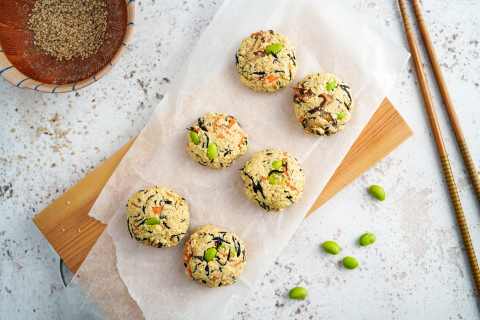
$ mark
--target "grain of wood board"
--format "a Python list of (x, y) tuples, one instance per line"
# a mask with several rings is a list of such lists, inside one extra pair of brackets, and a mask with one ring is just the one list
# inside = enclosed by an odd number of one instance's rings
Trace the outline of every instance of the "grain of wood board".
[[(106, 226), (97, 220), (89, 216), (88, 213), (107, 182), (126, 153), (133, 144), (135, 139), (133, 139), (57, 199), (36, 216), (33, 220), (49, 242), (73, 273), (77, 271)], [(412, 130), (387, 98), (385, 99), (359, 136), (306, 216), (307, 217), (392, 151), (414, 134)]]

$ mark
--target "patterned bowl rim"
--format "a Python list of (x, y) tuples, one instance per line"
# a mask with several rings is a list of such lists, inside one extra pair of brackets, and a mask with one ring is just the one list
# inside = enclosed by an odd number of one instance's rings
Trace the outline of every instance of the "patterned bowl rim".
[(26, 89), (31, 89), (37, 91), (48, 93), (59, 93), (70, 92), (84, 88), (101, 79), (105, 75), (118, 63), (125, 52), (132, 38), (135, 25), (136, 7), (135, 0), (125, 0), (127, 8), (127, 28), (121, 45), (112, 59), (107, 65), (94, 75), (81, 81), (74, 83), (61, 85), (49, 84), (44, 83), (28, 78), (19, 71), (10, 63), (0, 46), (0, 75), (12, 84), (19, 88)]

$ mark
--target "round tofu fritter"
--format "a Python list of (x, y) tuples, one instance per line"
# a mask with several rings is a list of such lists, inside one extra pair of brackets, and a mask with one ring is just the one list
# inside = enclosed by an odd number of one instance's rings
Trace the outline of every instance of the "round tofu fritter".
[(245, 191), (247, 195), (252, 201), (268, 211), (272, 211), (279, 212), (288, 206), (299, 201), (303, 194), (305, 183), (305, 176), (298, 161), (289, 152), (282, 152), (273, 149), (269, 149), (258, 152), (246, 163), (241, 171), (242, 178), (245, 183)]
[(297, 65), (295, 53), (296, 49), (288, 38), (272, 30), (264, 31), (260, 31), (243, 40), (236, 55), (236, 62), (237, 68), (241, 81), (247, 86), (256, 91), (265, 92), (274, 92), (289, 85), (296, 75)]
[(247, 142), (248, 136), (243, 130), (235, 118), (226, 114), (209, 113), (205, 117), (199, 118), (192, 128), (188, 128), (189, 132), (187, 139), (187, 148), (190, 154), (199, 164), (213, 168), (220, 169), (224, 169), (233, 164), (238, 157), (246, 153), (248, 150)]
[(183, 259), (186, 270), (186, 274), (195, 282), (202, 283), (210, 288), (233, 285), (242, 273), (246, 264), (247, 255), (247, 251), (243, 242), (233, 233), (227, 230), (210, 225), (200, 226), (192, 235), (183, 250)]
[(293, 88), (296, 92), (294, 99), (296, 116), (298, 121), (308, 133), (319, 136), (330, 135), (342, 130), (350, 119), (354, 106), (350, 87), (343, 81), (335, 75), (328, 73), (311, 73), (299, 83), (297, 88)]
[(127, 205), (127, 224), (131, 237), (142, 243), (158, 248), (167, 247), (171, 247), (177, 245), (186, 233), (189, 225), (189, 214), (188, 207), (184, 199), (177, 194), (163, 186), (159, 187), (154, 186), (134, 193), (130, 198)]

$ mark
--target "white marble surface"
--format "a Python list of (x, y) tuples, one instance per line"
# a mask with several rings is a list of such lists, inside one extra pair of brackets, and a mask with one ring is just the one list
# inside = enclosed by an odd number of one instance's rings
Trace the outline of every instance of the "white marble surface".
[[(404, 319), (472, 319), (480, 317), (480, 307), (450, 202), (416, 80), (411, 60), (389, 97), (415, 132), (414, 136), (321, 208), (304, 222), (235, 319), (337, 319), (341, 318)], [(63, 319), (59, 299), (63, 288), (50, 246), (31, 220), (34, 216), (139, 132), (152, 111), (167, 91), (189, 53), (223, 2), (142, 0), (137, 2), (137, 26), (131, 46), (119, 64), (100, 81), (74, 94), (53, 95), (21, 90), (0, 79), (0, 173), (0, 245), (2, 257), (0, 261), (0, 319)], [(476, 0), (422, 0), (422, 9), (476, 166), (480, 170), (480, 129), (478, 125), (480, 93), (480, 7)], [(419, 45), (450, 159), (474, 245), (480, 253), (480, 207), (477, 203), (425, 55), (424, 48)], [(346, 0), (349, 6), (390, 31), (392, 40), (407, 47), (397, 1), (367, 0)], [(325, 240), (336, 240), (344, 250), (337, 256), (326, 255), (318, 246)], [(288, 290), (299, 284), (310, 290), (306, 299), (297, 301), (287, 299)], [(372, 184), (381, 184), (387, 192), (387, 199), (381, 203), (372, 198), (366, 190)], [(366, 231), (377, 234), (377, 243), (364, 249), (356, 244), (358, 237)], [(353, 271), (345, 270), (338, 262), (347, 254), (359, 259), (360, 267)], [(69, 131), (65, 138), (59, 137), (56, 129)], [(48, 122), (55, 114), (59, 115), (58, 121)], [(37, 136), (37, 128), (49, 133)], [(414, 12), (408, 7), (412, 22)], [(415, 37), (420, 37), (414, 24)]]

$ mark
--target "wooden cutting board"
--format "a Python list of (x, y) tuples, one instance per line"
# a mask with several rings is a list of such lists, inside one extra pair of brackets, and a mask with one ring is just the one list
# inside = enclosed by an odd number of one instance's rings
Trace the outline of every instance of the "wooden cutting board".
[[(133, 139), (52, 203), (36, 216), (33, 220), (42, 233), (73, 273), (77, 271), (106, 226), (88, 215), (91, 208), (112, 174), (135, 140)], [(306, 216), (308, 216), (338, 193), (406, 140), (414, 134), (412, 130), (387, 98), (385, 99), (359, 136)]]

